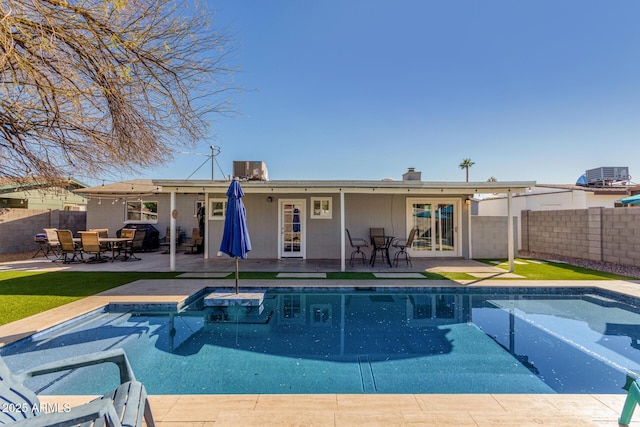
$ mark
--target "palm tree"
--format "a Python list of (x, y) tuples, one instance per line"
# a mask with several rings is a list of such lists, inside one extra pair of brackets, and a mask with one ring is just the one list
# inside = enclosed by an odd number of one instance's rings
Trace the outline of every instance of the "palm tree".
[(459, 165), (460, 168), (466, 170), (466, 182), (470, 181), (469, 180), (469, 168), (474, 165), (474, 162), (469, 159), (463, 159), (463, 160)]

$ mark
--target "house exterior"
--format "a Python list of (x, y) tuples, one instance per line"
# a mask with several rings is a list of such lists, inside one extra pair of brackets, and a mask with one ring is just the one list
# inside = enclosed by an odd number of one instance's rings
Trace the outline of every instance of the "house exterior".
[(0, 208), (42, 210), (57, 210), (84, 211), (87, 203), (86, 198), (79, 192), (73, 192), (87, 187), (86, 185), (78, 181), (72, 179), (55, 181), (39, 180), (40, 179), (24, 179), (19, 183), (4, 179), (0, 179)]
[[(625, 185), (602, 187), (589, 187), (578, 185), (564, 185), (536, 184), (522, 192), (512, 195), (512, 209), (519, 225), (521, 222), (521, 211), (540, 211), (585, 209), (597, 207), (610, 208), (621, 206), (617, 201), (631, 194), (634, 187)], [(482, 216), (503, 216), (507, 214), (507, 196), (503, 194), (497, 194), (474, 200), (472, 214)], [(521, 244), (522, 238), (518, 238), (518, 249), (522, 249)], [(522, 235), (519, 229), (518, 236)]]
[[(520, 193), (533, 186), (535, 182), (424, 182), (416, 179), (415, 174), (405, 174), (403, 181), (338, 181), (326, 180), (310, 181), (282, 180), (241, 182), (252, 245), (251, 257), (261, 259), (297, 258), (302, 259), (341, 259), (342, 269), (352, 250), (343, 230), (348, 229), (353, 237), (369, 238), (369, 228), (384, 228), (385, 234), (404, 239), (412, 228), (418, 228), (417, 237), (409, 251), (412, 257), (471, 257), (471, 232), (470, 199), (476, 193)], [(223, 230), (229, 181), (217, 180), (135, 180), (82, 190), (89, 196), (87, 212), (87, 228), (121, 229), (126, 222), (151, 222), (160, 232), (161, 237), (168, 233), (177, 237), (183, 229), (188, 236), (198, 225), (197, 213), (200, 206), (205, 205), (204, 244), (204, 258), (212, 258), (217, 255)]]

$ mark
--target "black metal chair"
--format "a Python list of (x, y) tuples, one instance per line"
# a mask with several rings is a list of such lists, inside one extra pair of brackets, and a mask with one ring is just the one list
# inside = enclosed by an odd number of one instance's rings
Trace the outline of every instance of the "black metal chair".
[(345, 228), (351, 247), (356, 249), (351, 253), (350, 260), (350, 265), (353, 266), (354, 257), (358, 256), (362, 257), (363, 264), (366, 264), (366, 254), (359, 249), (362, 247), (367, 247), (369, 246), (366, 240), (361, 238), (352, 238), (348, 229)]
[(411, 246), (414, 240), (418, 228), (413, 228), (410, 232), (408, 238), (405, 240), (397, 240), (392, 244), (396, 248), (400, 250), (394, 254), (394, 266), (397, 267), (399, 258), (404, 255), (407, 265), (412, 266), (411, 259), (410, 255), (406, 252), (406, 248)]
[(370, 228), (370, 238), (373, 249), (372, 250), (370, 263), (372, 267), (375, 266), (375, 262), (379, 254), (383, 262), (386, 259), (391, 268), (391, 262), (389, 258), (389, 247), (393, 239), (392, 237), (385, 235), (385, 228)]

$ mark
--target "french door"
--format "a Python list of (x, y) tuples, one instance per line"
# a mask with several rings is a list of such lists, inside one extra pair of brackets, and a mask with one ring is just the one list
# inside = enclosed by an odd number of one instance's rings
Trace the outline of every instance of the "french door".
[(460, 249), (458, 233), (459, 225), (459, 200), (435, 199), (407, 199), (407, 236), (412, 228), (418, 229), (411, 247), (407, 248), (412, 256), (460, 256)]
[(305, 213), (306, 205), (306, 200), (279, 200), (279, 227), (280, 231), (279, 238), (279, 258), (306, 258), (306, 217)]

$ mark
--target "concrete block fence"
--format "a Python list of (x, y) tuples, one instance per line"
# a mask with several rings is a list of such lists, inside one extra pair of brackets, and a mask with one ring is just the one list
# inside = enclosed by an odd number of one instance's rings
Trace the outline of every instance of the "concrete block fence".
[(43, 228), (52, 228), (69, 229), (75, 233), (86, 229), (86, 212), (78, 211), (44, 210), (16, 209), (0, 209), (0, 254), (6, 254), (33, 251), (37, 250), (38, 246), (34, 241), (35, 234), (43, 232)]
[(640, 266), (640, 208), (635, 207), (617, 208), (605, 208), (598, 207), (586, 209), (547, 211), (522, 211), (521, 220), (521, 237), (522, 249), (526, 251), (547, 253), (625, 265)]

